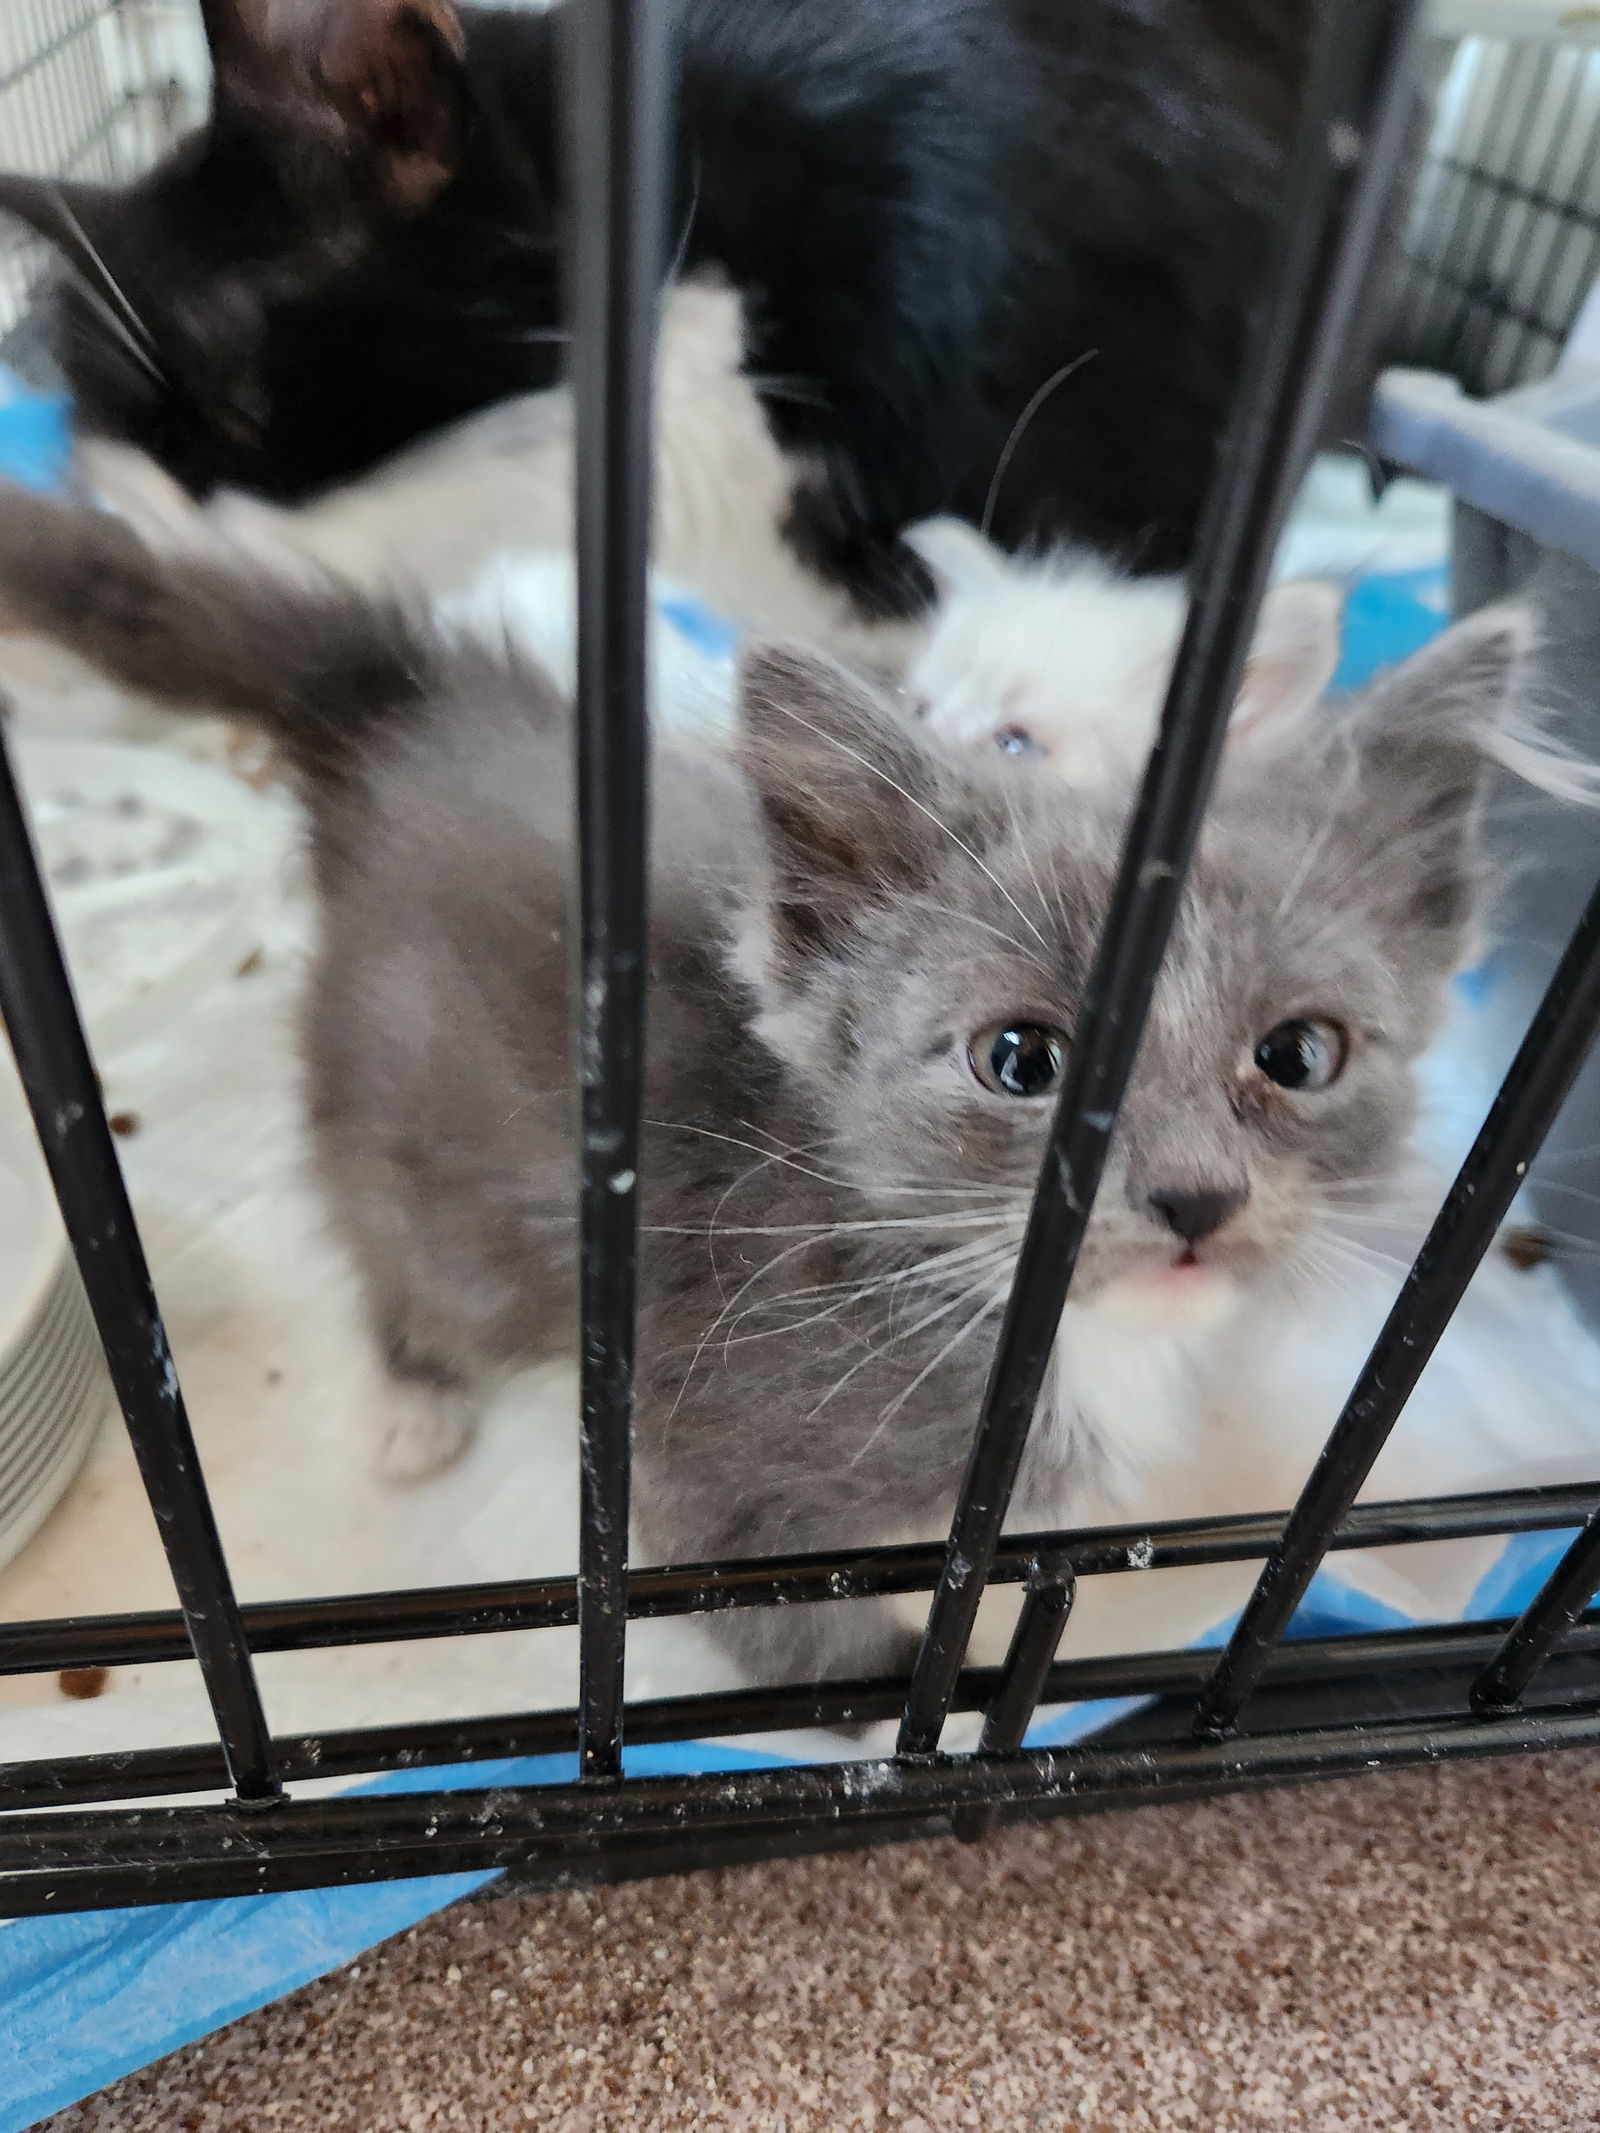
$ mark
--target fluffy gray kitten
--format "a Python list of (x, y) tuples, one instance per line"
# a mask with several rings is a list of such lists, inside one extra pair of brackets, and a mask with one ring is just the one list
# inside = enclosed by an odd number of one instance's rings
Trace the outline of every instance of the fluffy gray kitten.
[[(733, 759), (658, 745), (635, 1504), (641, 1557), (684, 1561), (938, 1534), (948, 1521), (1125, 821), (1128, 792), (1067, 790), (1006, 759), (939, 744), (877, 687), (802, 651), (773, 647), (747, 659)], [(491, 1371), (574, 1350), (574, 1170), (566, 928), (571, 874), (568, 710), (537, 669), (437, 635), (397, 606), (340, 587), (262, 580), (236, 561), (155, 555), (118, 521), (14, 492), (0, 503), (0, 604), (126, 684), (180, 704), (233, 707), (280, 737), (300, 770), (325, 911), (305, 1038), (313, 1125), (333, 1215), (359, 1263), (396, 1410), (433, 1457), (461, 1440), (473, 1388)], [(1433, 1032), (1479, 902), (1476, 828), (1487, 750), (1515, 710), (1524, 626), (1498, 612), (1464, 623), (1371, 690), (1230, 746), (1090, 1231), (1019, 1493), (1017, 1521), (1060, 1524), (1152, 1450), (1122, 1376), (1315, 1293), (1322, 1244), (1353, 1206), (1382, 1208), (1415, 1110), (1414, 1063)], [(744, 1663), (771, 1678), (875, 1670), (897, 1654), (893, 1610), (864, 1602), (713, 1617)]]

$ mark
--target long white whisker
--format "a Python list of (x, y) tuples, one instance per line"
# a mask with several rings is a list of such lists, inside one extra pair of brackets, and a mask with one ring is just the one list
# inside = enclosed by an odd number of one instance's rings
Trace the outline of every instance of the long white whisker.
[(700, 153), (695, 150), (690, 193), (682, 228), (668, 274), (663, 284), (664, 289), (671, 290), (681, 276), (691, 240), (694, 224), (700, 207), (703, 171)]
[[(828, 1310), (802, 1321), (790, 1321), (749, 1334), (738, 1334), (731, 1328), (723, 1348), (782, 1336), (802, 1329), (850, 1305), (888, 1294), (895, 1301), (903, 1292), (941, 1284), (952, 1271), (998, 1271), (1008, 1265), (1013, 1254), (1009, 1247), (996, 1248), (986, 1240), (939, 1255), (931, 1260), (859, 1282), (844, 1281), (788, 1291), (747, 1305), (734, 1327), (759, 1311), (775, 1311), (791, 1306), (834, 1299)], [(895, 1338), (907, 1338), (918, 1329), (913, 1328)]]
[(850, 1462), (853, 1467), (863, 1459), (907, 1402), (933, 1372), (939, 1368), (985, 1320), (1001, 1309), (1005, 1300), (1004, 1296), (992, 1296), (986, 1300), (978, 1312), (968, 1319), (917, 1375), (881, 1412), (877, 1426)]
[(101, 291), (78, 269), (78, 279), (81, 293), (90, 303), (123, 348), (134, 358), (150, 377), (158, 382), (164, 382), (164, 375), (157, 363), (140, 340), (132, 333)]
[(787, 1247), (750, 1274), (731, 1299), (727, 1300), (696, 1343), (677, 1395), (668, 1414), (663, 1436), (663, 1450), (668, 1433), (708, 1346), (752, 1285), (763, 1278), (795, 1253), (808, 1249), (814, 1239), (806, 1237), (798, 1243)]
[(156, 352), (154, 340), (144, 322), (112, 273), (102, 254), (90, 238), (81, 220), (71, 206), (63, 189), (58, 187), (53, 190), (58, 210), (73, 232), (83, 251), (94, 264), (101, 278), (103, 293), (115, 302), (129, 328), (152, 355)]
[(761, 1147), (758, 1143), (699, 1125), (647, 1118), (641, 1122), (650, 1129), (685, 1133), (719, 1142), (774, 1161), (816, 1181), (843, 1190), (879, 1193), (887, 1195), (948, 1198), (959, 1197), (1014, 1197), (1013, 1189), (1001, 1186), (978, 1186), (966, 1185), (943, 1187), (901, 1185), (848, 1179), (798, 1162), (793, 1152)]
[(742, 1225), (719, 1224), (714, 1230), (709, 1223), (682, 1225), (643, 1225), (640, 1234), (721, 1237), (804, 1235), (817, 1236), (908, 1230), (923, 1230), (1005, 1226), (1015, 1220), (1009, 1213), (953, 1212), (941, 1214), (928, 1214), (796, 1224)]
[[(947, 917), (960, 923), (982, 930), (1011, 947), (1032, 953), (1027, 944), (1014, 933), (974, 914), (938, 902), (930, 897), (917, 895), (907, 897), (906, 902), (937, 916)], [(1055, 919), (1059, 915), (1046, 906), (1047, 915)]]
[(1052, 913), (1025, 837), (1020, 829), (1013, 791), (1009, 785), (1003, 785), (1002, 789), (1013, 839), (1026, 865), (1030, 879), (1046, 921), (1050, 921)]
[(935, 812), (865, 755), (816, 725), (789, 706), (780, 706), (786, 716), (881, 780), (925, 817), (971, 861), (1009, 904), (1048, 955), (1049, 945), (1045, 937), (1003, 883), (977, 852)]
[[(913, 1338), (969, 1301), (979, 1283), (970, 1281), (961, 1292), (898, 1334), (886, 1328), (887, 1337), (879, 1341), (843, 1373), (809, 1411), (806, 1419), (810, 1421), (822, 1412), (861, 1370), (887, 1353), (888, 1349)], [(882, 1432), (882, 1420), (873, 1437), (850, 1462), (853, 1466)], [(1003, 1261), (994, 1271), (1000, 1272)]]
[(1056, 389), (1079, 370), (1098, 356), (1098, 349), (1090, 349), (1057, 368), (1032, 395), (1014, 424), (1000, 455), (986, 495), (980, 529), (986, 538), (989, 534), (1005, 476), (1023, 436), (1037, 414)]

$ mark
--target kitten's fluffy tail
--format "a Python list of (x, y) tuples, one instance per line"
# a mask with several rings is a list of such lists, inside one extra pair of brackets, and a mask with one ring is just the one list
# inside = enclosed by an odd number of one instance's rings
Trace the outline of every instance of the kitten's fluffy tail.
[(114, 682), (175, 708), (238, 713), (269, 731), (310, 778), (336, 776), (371, 725), (423, 697), (433, 680), (428, 639), (399, 605), (346, 586), (332, 576), (319, 583), (273, 574), (241, 556), (157, 553), (126, 522), (98, 510), (0, 486), (0, 626), (41, 635), (70, 649)]

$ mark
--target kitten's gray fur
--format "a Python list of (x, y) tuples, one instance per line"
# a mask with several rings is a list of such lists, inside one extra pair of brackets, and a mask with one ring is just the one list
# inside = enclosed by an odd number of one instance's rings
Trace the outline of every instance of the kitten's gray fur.
[[(988, 1093), (967, 1064), (971, 1034), (1018, 1019), (1070, 1029), (1118, 854), (1126, 801), (1073, 793), (1006, 760), (937, 751), (868, 684), (801, 652), (774, 648), (747, 661), (737, 763), (658, 746), (636, 1484), (638, 1543), (645, 1559), (693, 1560), (943, 1532), (958, 1483), (1051, 1106)], [(119, 522), (16, 493), (0, 502), (0, 604), (128, 683), (176, 702), (237, 708), (282, 737), (302, 771), (326, 912), (305, 1037), (313, 1119), (333, 1212), (361, 1267), (375, 1327), (398, 1377), (443, 1388), (574, 1346), (572, 1101), (568, 1035), (569, 735), (566, 711), (539, 673), (435, 640), (400, 609), (342, 591), (251, 581), (247, 566), (155, 557)], [(1511, 707), (1525, 645), (1521, 620), (1500, 613), (1465, 623), (1386, 682), (1263, 750), (1229, 751), (1077, 1278), (1075, 1307), (1091, 1310), (1130, 1268), (1171, 1264), (1173, 1239), (1149, 1204), (1159, 1191), (1249, 1190), (1243, 1208), (1198, 1250), (1254, 1297), (1310, 1282), (1315, 1242), (1362, 1180), (1379, 1206), (1413, 1113), (1412, 1065), (1432, 1033), (1477, 905), (1476, 827), (1486, 734)], [(743, 1661), (770, 1676), (872, 1671), (897, 1649), (897, 1631), (873, 1604), (720, 1617)], [(1030, 1445), (1018, 1515), (1059, 1523), (1080, 1481), (1117, 1450), (1063, 1377)], [(1251, 1070), (1252, 1046), (1275, 1023), (1316, 1013), (1352, 1032), (1348, 1070), (1322, 1095), (1290, 1096)]]

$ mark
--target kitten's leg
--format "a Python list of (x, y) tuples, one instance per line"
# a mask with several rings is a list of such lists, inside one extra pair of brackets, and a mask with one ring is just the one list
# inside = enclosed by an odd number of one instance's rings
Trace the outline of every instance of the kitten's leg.
[(465, 1378), (444, 1365), (416, 1355), (402, 1344), (391, 1348), (388, 1366), (370, 1396), (367, 1423), (375, 1470), (383, 1480), (401, 1484), (423, 1481), (447, 1469), (464, 1453), (474, 1432), (477, 1413)]
[(364, 1028), (350, 1013), (356, 987), (324, 966), (321, 993), (308, 1024), (308, 1094), (313, 1129), (329, 1211), (359, 1279), (366, 1321), (381, 1363), (362, 1407), (366, 1449), (372, 1468), (383, 1480), (416, 1482), (446, 1469), (470, 1442), (475, 1418), (473, 1397), (483, 1359), (471, 1325), (453, 1304), (440, 1278), (442, 1248), (424, 1221), (430, 1195), (413, 1170), (395, 1160), (381, 1112), (366, 1120), (350, 1108), (352, 1088), (382, 1086), (365, 1067)]

